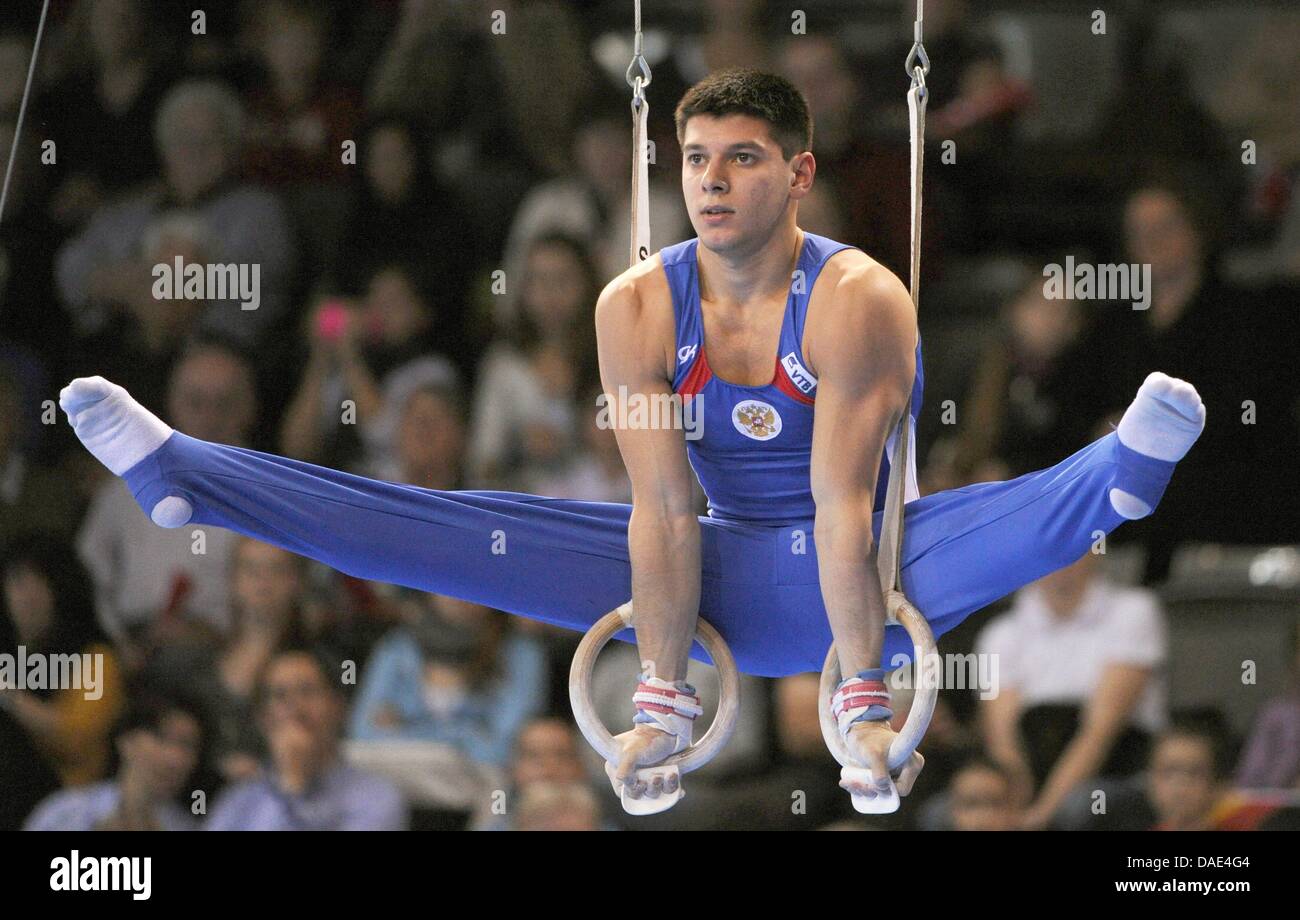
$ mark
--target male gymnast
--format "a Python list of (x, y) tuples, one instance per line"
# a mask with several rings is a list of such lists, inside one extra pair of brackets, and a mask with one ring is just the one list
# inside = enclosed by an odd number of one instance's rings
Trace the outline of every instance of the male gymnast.
[[(888, 471), (887, 444), (911, 393), (913, 427), (922, 400), (920, 337), (909, 293), (896, 276), (856, 248), (799, 229), (798, 206), (815, 181), (811, 117), (800, 91), (781, 77), (749, 70), (709, 76), (689, 90), (676, 109), (683, 195), (697, 238), (667, 247), (609, 282), (594, 308), (601, 376), (607, 399), (696, 399), (692, 438), (679, 425), (617, 427), (616, 434), (634, 492), (631, 506), (488, 491), (443, 491), (379, 482), (264, 453), (199, 441), (171, 429), (115, 385), (96, 377), (73, 380), (59, 400), (84, 446), (127, 483), (144, 511), (162, 527), (215, 524), (310, 557), (351, 575), (449, 595), (582, 631), (632, 596), (643, 676), (632, 699), (637, 713), (610, 774), (633, 798), (673, 792), (672, 778), (638, 779), (638, 767), (653, 765), (689, 745), (700, 700), (684, 679), (698, 615), (726, 638), (742, 671), (771, 677), (817, 670), (833, 638), (845, 677), (833, 699), (834, 712), (848, 748), (871, 770), (874, 785), (845, 785), (867, 798), (888, 792), (891, 704), (881, 664), (909, 659), (911, 643), (899, 625), (888, 626), (875, 558)], [(902, 586), (939, 636), (979, 608), (1079, 558), (1103, 534), (1154, 511), (1173, 471), (1205, 425), (1205, 409), (1192, 385), (1157, 372), (1147, 377), (1116, 429), (1052, 467), (1003, 482), (982, 483), (919, 498), (913, 469), (908, 470)], [(898, 793), (908, 793), (924, 760), (916, 753), (896, 776)], [(692, 507), (692, 470), (708, 498), (708, 515), (699, 518)]]

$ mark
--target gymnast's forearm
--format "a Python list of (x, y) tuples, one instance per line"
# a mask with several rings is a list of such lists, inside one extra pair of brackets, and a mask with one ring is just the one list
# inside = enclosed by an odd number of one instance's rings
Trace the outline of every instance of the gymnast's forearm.
[(632, 591), (638, 649), (643, 670), (658, 678), (669, 681), (684, 680), (698, 614), (701, 581), (700, 524), (694, 514), (673, 514), (634, 505), (629, 524), (629, 553), (632, 571)]
[(886, 619), (885, 604), (877, 572), (876, 551), (869, 523), (841, 510), (818, 510), (814, 533), (818, 553), (819, 581), (828, 618), (840, 660), (841, 672), (847, 676), (880, 667)]

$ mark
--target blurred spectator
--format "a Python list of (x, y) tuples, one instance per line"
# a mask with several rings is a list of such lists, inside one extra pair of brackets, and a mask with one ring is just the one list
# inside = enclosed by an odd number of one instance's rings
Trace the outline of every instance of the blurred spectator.
[(189, 689), (201, 701), (214, 730), (214, 754), (217, 770), (228, 782), (247, 779), (257, 774), (264, 751), (256, 728), (253, 700), (257, 680), (273, 656), (289, 648), (305, 648), (317, 638), (306, 625), (306, 558), (241, 535), (235, 539), (229, 576), (231, 603), (229, 636), (220, 642), (172, 640), (157, 650), (149, 665), (150, 682), (162, 686)]
[(593, 312), (600, 285), (586, 249), (581, 242), (557, 234), (538, 239), (529, 248), (520, 282), (519, 310), (500, 341), (489, 349), (479, 371), (472, 415), (469, 463), (472, 481), (482, 488), (506, 485), (524, 468), (551, 466), (573, 446), (579, 431), (575, 410), (576, 395), (597, 381)]
[(1086, 823), (1080, 829), (1116, 831), (1149, 830), (1257, 830), (1273, 815), (1281, 821), (1287, 820), (1287, 794), (1230, 789), (1229, 782), (1233, 741), (1225, 715), (1213, 707), (1175, 712), (1167, 727), (1155, 737), (1145, 771), (1125, 784), (1093, 791), (1096, 798)]
[[(1290, 306), (1225, 283), (1217, 275), (1208, 205), (1184, 179), (1142, 183), (1128, 199), (1124, 215), (1127, 255), (1130, 262), (1150, 266), (1152, 293), (1150, 309), (1136, 311), (1121, 303), (1109, 319), (1101, 346), (1114, 370), (1103, 379), (1117, 388), (1109, 404), (1125, 406), (1147, 373), (1155, 369), (1194, 382), (1207, 408), (1207, 426), (1196, 446), (1184, 459), (1164, 495), (1158, 513), (1123, 527), (1121, 541), (1145, 541), (1149, 548), (1147, 580), (1164, 578), (1175, 546), (1184, 541), (1263, 543), (1300, 541), (1300, 493), (1291, 487), (1296, 452), (1300, 449), (1300, 424), (1293, 414), (1300, 384), (1283, 343), (1298, 327)], [(1239, 513), (1244, 506), (1255, 509), (1249, 516)]]
[(1226, 726), (1221, 717), (1216, 718), (1209, 712), (1179, 714), (1156, 740), (1151, 755), (1147, 793), (1156, 818), (1152, 830), (1252, 830), (1277, 807), (1275, 803), (1259, 803), (1233, 792), (1228, 786), (1230, 759)]
[(402, 830), (408, 823), (407, 808), (399, 792), (387, 781), (349, 766), (338, 755), (346, 709), (338, 677), (325, 662), (307, 651), (287, 650), (276, 655), (265, 668), (258, 690), (258, 723), (271, 752), (266, 774), (230, 788), (217, 800), (207, 824), (208, 830)]
[(1300, 624), (1296, 624), (1294, 632), (1293, 669), (1284, 692), (1266, 703), (1257, 716), (1236, 771), (1236, 785), (1249, 788), (1300, 789)]
[(383, 267), (395, 262), (420, 267), (420, 279), (438, 319), (435, 342), (440, 351), (451, 356), (466, 371), (470, 365), (466, 301), (470, 279), (479, 261), (463, 204), (455, 190), (445, 187), (430, 169), (426, 138), (413, 123), (393, 117), (382, 117), (372, 120), (362, 135), (358, 157), (361, 168), (360, 189), (347, 214), (338, 256), (330, 268), (338, 285), (348, 294), (358, 294)]
[(158, 175), (160, 163), (150, 136), (153, 118), (167, 89), (176, 78), (175, 67), (146, 35), (154, 5), (146, 0), (80, 0), (66, 24), (71, 41), (85, 47), (77, 68), (52, 89), (41, 108), (48, 113), (47, 136), (57, 143), (63, 177), (51, 203), (51, 212), (61, 226), (80, 226), (104, 202)]
[(462, 98), (456, 90), (472, 74), (478, 80), (477, 67), (467, 66), (461, 54), (465, 49), (458, 41), (467, 24), (466, 8), (433, 0), (401, 0), (398, 18), (388, 37), (388, 42), (371, 73), (366, 96), (369, 110), (393, 112), (412, 118), (426, 118), (430, 124), (448, 125), (454, 120), (453, 108)]
[[(1115, 92), (1102, 113), (1093, 146), (1095, 192), (1104, 194), (1107, 188), (1122, 193), (1122, 185), (1153, 161), (1161, 165), (1159, 172), (1168, 174), (1170, 165), (1203, 175), (1204, 194), (1214, 202), (1208, 206), (1219, 225), (1240, 224), (1230, 205), (1240, 200), (1244, 177), (1236, 144), (1230, 144), (1222, 127), (1192, 89), (1187, 55), (1180, 53), (1176, 45), (1159, 37), (1160, 11), (1145, 4), (1130, 4), (1123, 13), (1124, 25), (1116, 32), (1120, 45), (1120, 78), (1115, 84)], [(1134, 92), (1134, 87), (1144, 87), (1144, 92)]]
[(152, 188), (98, 210), (83, 231), (59, 251), (55, 275), (61, 298), (83, 334), (98, 330), (123, 307), (150, 295), (154, 281), (140, 245), (146, 231), (160, 213), (176, 209), (190, 209), (209, 228), (214, 246), (205, 254), (217, 264), (259, 265), (259, 308), (244, 311), (237, 297), (209, 302), (202, 324), (250, 344), (280, 315), (285, 306), (294, 254), (286, 217), (280, 203), (268, 192), (238, 182), (236, 175), (244, 116), (238, 98), (224, 85), (212, 82), (184, 82), (169, 91), (154, 119), (155, 138), (163, 163), (163, 180)]
[[(97, 373), (124, 387), (144, 405), (163, 405), (169, 380), (186, 341), (195, 333), (209, 302), (181, 297), (156, 297), (152, 288), (141, 287), (131, 292), (132, 298), (99, 330), (82, 338), (72, 350), (78, 375)], [(178, 257), (186, 264), (205, 264), (215, 245), (209, 227), (190, 211), (161, 212), (148, 226), (141, 240), (141, 250), (147, 264), (174, 265)]]
[(1260, 12), (1268, 18), (1245, 41), (1245, 48), (1228, 63), (1231, 71), (1214, 100), (1216, 116), (1225, 123), (1231, 138), (1247, 138), (1254, 142), (1255, 162), (1244, 171), (1249, 185), (1243, 214), (1259, 245), (1236, 261), (1249, 274), (1261, 279), (1276, 275), (1300, 280), (1300, 126), (1291, 114), (1300, 109), (1300, 59), (1293, 51), (1300, 43), (1300, 13), (1278, 9)]
[(382, 640), (366, 665), (350, 724), (350, 737), (360, 740), (401, 739), (431, 741), (451, 745), (476, 762), (505, 766), (516, 735), (525, 721), (536, 713), (544, 692), (545, 658), (533, 640), (510, 631), (504, 616), (475, 604), (436, 595), (420, 595), (420, 600), (405, 606), (407, 622)]
[[(995, 51), (985, 25), (979, 18), (979, 7), (968, 0), (927, 0), (924, 11), (924, 35), (926, 51), (933, 61), (944, 61), (943, 67), (933, 67), (926, 77), (926, 84), (931, 96), (929, 104), (932, 110), (959, 97), (963, 75), (970, 65), (989, 58)], [(877, 77), (890, 76), (887, 85), (894, 85), (893, 73), (902, 74), (901, 62), (905, 61), (913, 43), (913, 27), (916, 16), (915, 6), (904, 3), (895, 5), (897, 16), (890, 29), (891, 42), (889, 50), (873, 59), (882, 72)]]
[[(629, 265), (631, 214), (630, 178), (632, 155), (627, 103), (620, 100), (613, 111), (598, 110), (589, 114), (575, 136), (570, 157), (573, 164), (561, 176), (534, 187), (514, 212), (503, 258), (507, 279), (521, 292), (518, 280), (523, 274), (540, 237), (561, 234), (583, 241), (596, 265), (597, 288), (626, 269)], [(658, 174), (652, 165), (649, 186), (652, 251), (693, 236), (678, 187), (657, 182)], [(505, 297), (498, 304), (498, 321), (512, 319), (525, 308)], [(656, 151), (656, 161), (666, 168), (671, 156), (667, 148)], [(594, 310), (594, 298), (582, 308), (587, 311)]]
[(584, 46), (584, 29), (577, 10), (558, 0), (535, 0), (497, 4), (510, 40), (504, 41), (484, 27), (486, 13), (475, 4), (447, 4), (426, 0), (403, 0), (400, 18), (371, 75), (368, 96), (371, 112), (394, 112), (413, 118), (436, 130), (435, 153), (442, 181), (452, 188), (474, 187), (474, 205), (466, 215), (486, 252), (499, 252), (511, 219), (530, 182), (539, 175), (560, 175), (570, 170), (569, 154), (574, 128), (590, 117), (586, 103), (594, 84), (594, 71)]
[(580, 741), (577, 731), (570, 722), (554, 717), (541, 717), (528, 721), (516, 736), (510, 766), (510, 787), (506, 792), (503, 811), (497, 811), (495, 798), (485, 800), (470, 829), (477, 830), (513, 830), (511, 803), (518, 802), (526, 789), (542, 782), (561, 785), (583, 783), (587, 778), (579, 748)]
[(612, 425), (603, 424), (597, 398), (604, 392), (598, 386), (587, 392), (587, 398), (579, 401), (576, 407), (576, 421), (581, 427), (581, 441), (570, 451), (565, 452), (551, 468), (530, 468), (522, 478), (521, 487), (529, 493), (573, 500), (632, 503), (631, 484), (619, 450)]
[(308, 183), (342, 179), (347, 172), (342, 160), (342, 142), (355, 139), (360, 110), (354, 92), (333, 82), (322, 66), (332, 23), (331, 7), (305, 0), (270, 0), (257, 6), (253, 42), (267, 80), (252, 93), (248, 108), (248, 145), (245, 153), (249, 177), (271, 184)]
[(112, 780), (62, 791), (44, 801), (29, 819), (24, 829), (37, 831), (150, 830), (198, 830), (198, 822), (179, 801), (189, 802), (187, 785), (200, 761), (205, 742), (200, 711), (180, 698), (145, 696), (132, 699), (112, 732), (120, 766)]
[[(1006, 196), (1006, 187), (1029, 188), (1032, 182), (1015, 168), (1022, 160), (1022, 147), (1017, 131), (1017, 119), (1031, 100), (1031, 91), (1009, 73), (981, 5), (962, 0), (930, 0), (925, 7), (925, 48), (932, 61), (943, 63), (927, 73), (928, 111), (922, 268), (927, 278), (943, 277), (937, 270), (956, 253), (991, 252), (1017, 233), (1037, 242), (1039, 238), (1026, 229), (1024, 195)], [(908, 149), (907, 79), (902, 66), (913, 44), (914, 3), (896, 4), (897, 22), (891, 25), (888, 49), (852, 71), (872, 94), (865, 100), (878, 149), (869, 166), (882, 174), (866, 177), (875, 199), (862, 219), (887, 221), (888, 233), (868, 251), (882, 251), (887, 265), (906, 280), (909, 264), (910, 155)], [(959, 168), (941, 160), (945, 140), (955, 142)], [(1013, 199), (1019, 220), (999, 219), (998, 205)]]
[[(431, 489), (450, 490), (460, 488), (463, 481), (463, 461), (466, 436), (460, 392), (441, 382), (414, 381), (411, 387), (391, 387), (395, 392), (385, 402), (392, 405), (396, 416), (391, 448), (388, 452), (376, 452), (372, 472), (377, 478)], [(435, 373), (446, 372), (442, 366), (433, 365), (429, 370)]]
[(1020, 826), (1020, 813), (1016, 803), (1014, 781), (1008, 770), (993, 760), (981, 756), (972, 759), (958, 769), (952, 780), (948, 800), (948, 829), (960, 831), (1000, 831), (1017, 830)]
[(515, 829), (519, 831), (597, 831), (603, 829), (600, 825), (600, 812), (595, 796), (586, 785), (579, 783), (560, 784), (547, 782), (541, 782), (525, 787), (520, 796)]
[[(556, 176), (572, 169), (569, 156), (574, 127), (585, 122), (588, 114), (584, 107), (594, 81), (593, 67), (584, 45), (585, 32), (579, 10), (559, 0), (507, 0), (496, 7), (503, 12), (511, 41), (500, 41), (482, 29), (480, 20), (471, 20), (474, 25), (470, 40), (457, 48), (457, 55), (472, 48), (477, 41), (486, 49), (495, 83), (504, 88), (497, 100), (500, 111), (488, 114), (478, 102), (476, 88), (470, 88), (470, 97), (461, 103), (474, 103), (472, 110), (475, 117), (493, 116), (489, 126), (484, 124), (482, 139), (491, 142), (507, 138), (539, 171)], [(555, 87), (564, 87), (564, 93), (554, 92)], [(486, 74), (474, 73), (480, 82)]]
[(1055, 464), (1095, 438), (1095, 429), (1104, 407), (1099, 402), (1110, 393), (1097, 383), (1104, 378), (1105, 355), (1099, 351), (1086, 305), (1076, 300), (1045, 297), (1042, 273), (1026, 266), (1019, 291), (1003, 308), (1001, 333), (983, 350), (971, 381), (950, 457), (941, 448), (930, 455), (941, 458), (925, 473), (932, 488), (947, 489), (976, 482), (1006, 480)]
[(310, 348), (303, 376), (280, 425), (281, 450), (290, 457), (313, 462), (329, 461), (336, 466), (355, 465), (368, 429), (373, 429), (378, 450), (390, 446), (394, 435), (394, 421), (385, 404), (385, 390), (410, 368), (418, 364), (430, 380), (450, 385), (458, 381), (454, 365), (437, 352), (442, 318), (435, 313), (414, 267), (393, 262), (378, 269), (368, 281), (366, 296), (359, 302), (337, 298), (321, 301), (310, 315), (306, 331)]
[[(845, 225), (837, 231), (834, 220), (817, 220), (817, 212), (827, 210), (815, 198), (799, 203), (800, 227), (859, 247), (905, 279), (910, 263), (910, 157), (906, 135), (902, 130), (889, 137), (870, 129), (871, 119), (864, 117), (873, 102), (864, 96), (863, 84), (870, 86), (851, 65), (841, 44), (833, 36), (813, 34), (785, 38), (776, 63), (778, 70), (805, 94), (814, 123), (813, 149), (818, 167), (813, 191), (830, 199), (830, 208), (841, 202)], [(943, 230), (934, 209), (923, 210), (923, 263), (928, 272), (937, 268), (942, 257)]]
[[(109, 733), (124, 704), (124, 687), (117, 655), (95, 622), (92, 583), (69, 544), (44, 535), (30, 534), (17, 537), (8, 549), (2, 564), (4, 617), (14, 644), (4, 650), (18, 668), (24, 659), (44, 663), (43, 686), (0, 689), (0, 710), (13, 720), (66, 785), (85, 784), (104, 777), (110, 758)], [(67, 671), (55, 656), (75, 656), (76, 670)], [(13, 675), (26, 683), (27, 675)], [(79, 674), (81, 686), (72, 686)]]
[(24, 412), (17, 387), (4, 366), (0, 363), (0, 545), (5, 545), (20, 531), (45, 531), (71, 537), (80, 511), (75, 491), (69, 488), (57, 471), (37, 462), (22, 447), (20, 421), (31, 414)]
[(339, 13), (337, 5), (301, 0), (273, 0), (265, 3), (244, 5), (245, 39), (253, 56), (252, 64), (265, 78), (243, 85), (249, 116), (244, 162), (248, 177), (274, 187), (289, 211), (301, 255), (294, 287), (295, 296), (317, 284), (335, 263), (343, 237), (348, 204), (346, 181), (355, 170), (354, 156), (362, 115), (358, 90), (340, 81), (338, 61), (327, 57), (327, 46)]
[(1017, 592), (1011, 611), (991, 621), (980, 634), (976, 652), (998, 670), (997, 694), (979, 702), (986, 751), (1016, 776), (1018, 798), (1034, 795), (1021, 820), (1026, 829), (1041, 829), (1053, 820), (1078, 820), (1080, 784), (1122, 780), (1141, 770), (1151, 734), (1161, 729), (1167, 716), (1163, 670), (1168, 652), (1166, 628), (1155, 596), (1146, 590), (1120, 587), (1097, 575), (1098, 555), (1088, 552), (1073, 564), (1047, 576)]
[(678, 50), (680, 68), (692, 84), (712, 72), (733, 68), (765, 68), (769, 54), (764, 23), (765, 3), (761, 0), (707, 0), (701, 4), (704, 19), (703, 28), (698, 34), (680, 35), (674, 44)]
[(540, 781), (571, 782), (580, 780), (585, 776), (579, 753), (580, 739), (575, 726), (561, 719), (550, 717), (535, 719), (524, 727), (517, 738), (512, 766), (512, 779), (517, 789)]
[[(227, 631), (229, 564), (237, 534), (223, 528), (190, 526), (171, 531), (154, 525), (139, 507), (124, 480), (114, 477), (104, 484), (94, 498), (78, 539), (78, 551), (95, 578), (96, 603), (103, 626), (134, 659), (157, 641), (184, 628), (204, 628), (221, 635)], [(242, 447), (247, 446), (257, 409), (252, 368), (239, 353), (213, 340), (195, 343), (177, 363), (171, 378), (165, 420), (179, 431), (195, 438)]]
[[(7, 711), (4, 698), (11, 690), (0, 690), (0, 785), (6, 792), (0, 799), (0, 832), (16, 831), (20, 829), (31, 812), (41, 801), (61, 788), (60, 776), (42, 754), (30, 733)], [(0, 641), (4, 642), (4, 648), (12, 648), (13, 644), (6, 640), (2, 634), (11, 631), (6, 623), (0, 623)]]

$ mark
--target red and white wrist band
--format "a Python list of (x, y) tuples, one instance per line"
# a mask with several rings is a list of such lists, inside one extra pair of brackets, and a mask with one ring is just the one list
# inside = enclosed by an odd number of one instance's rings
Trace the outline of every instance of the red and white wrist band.
[(675, 683), (656, 678), (646, 678), (641, 680), (632, 699), (637, 710), (633, 724), (650, 724), (677, 738), (674, 754), (690, 746), (694, 720), (703, 713), (700, 700), (693, 687), (683, 681)]
[(880, 668), (862, 670), (857, 676), (840, 681), (831, 699), (832, 712), (836, 719), (841, 735), (846, 737), (853, 723), (866, 721), (883, 721), (892, 719), (893, 713), (890, 707), (891, 696), (884, 682), (884, 671)]

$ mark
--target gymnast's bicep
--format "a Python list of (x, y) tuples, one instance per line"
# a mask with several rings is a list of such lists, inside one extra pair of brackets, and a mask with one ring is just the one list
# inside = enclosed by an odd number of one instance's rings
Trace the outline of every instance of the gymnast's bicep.
[(674, 335), (671, 310), (656, 310), (637, 289), (637, 284), (623, 276), (607, 285), (596, 305), (596, 325), (600, 373), (603, 393), (597, 421), (613, 428), (632, 486), (634, 506), (669, 517), (693, 517), (692, 472), (686, 455), (684, 431), (662, 410), (673, 398), (669, 367)]
[(849, 273), (838, 283), (833, 296), (810, 322), (816, 323), (809, 337), (809, 355), (818, 378), (811, 462), (811, 486), (819, 520), (830, 516), (854, 527), (841, 528), (847, 537), (865, 528), (869, 537), (876, 483), (886, 440), (904, 412), (915, 371), (916, 319), (909, 294), (895, 276), (877, 265)]

